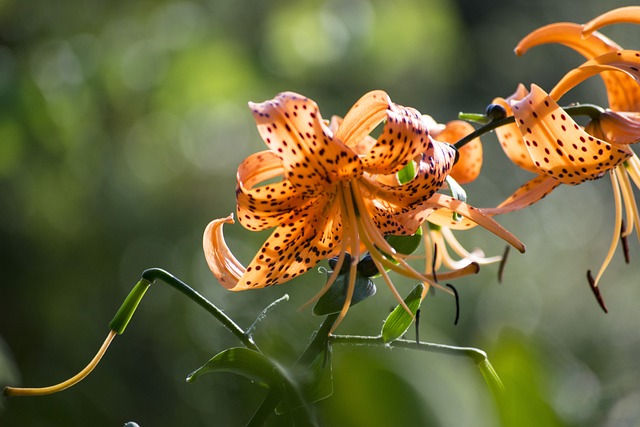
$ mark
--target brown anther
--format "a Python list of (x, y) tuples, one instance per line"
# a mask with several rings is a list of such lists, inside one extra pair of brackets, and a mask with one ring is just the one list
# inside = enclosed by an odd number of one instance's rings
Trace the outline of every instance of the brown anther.
[(608, 310), (601, 294), (598, 287), (596, 286), (595, 281), (592, 276), (590, 270), (588, 270), (587, 273), (587, 278), (589, 282), (590, 287), (600, 306), (605, 313), (608, 313)]
[(508, 256), (510, 252), (510, 246), (507, 245), (506, 247), (499, 265), (498, 274), (498, 282), (502, 284), (503, 275), (507, 260), (508, 260)]
[(621, 224), (620, 237), (622, 245), (625, 261), (628, 265), (630, 262), (630, 254), (629, 250), (628, 239), (626, 235), (625, 236), (626, 230), (626, 224), (624, 220), (625, 219), (622, 219)]
[(432, 269), (433, 281), (436, 283), (438, 283), (436, 272), (436, 264), (438, 252), (438, 248), (437, 244), (434, 244), (434, 251), (432, 261)]
[(459, 299), (459, 295), (457, 289), (452, 285), (447, 283), (446, 286), (453, 290), (456, 306), (456, 314), (454, 322), (454, 325), (457, 325), (459, 320), (460, 310)]

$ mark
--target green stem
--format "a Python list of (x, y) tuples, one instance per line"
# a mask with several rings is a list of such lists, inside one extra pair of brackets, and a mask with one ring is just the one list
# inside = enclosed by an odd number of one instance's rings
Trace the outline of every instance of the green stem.
[(245, 332), (247, 336), (251, 337), (257, 326), (261, 321), (265, 319), (269, 312), (274, 309), (277, 305), (281, 303), (289, 300), (288, 294), (286, 294), (280, 298), (279, 298), (267, 306), (256, 318), (252, 324)]
[[(473, 132), (467, 135), (454, 144), (455, 148), (459, 150), (461, 148), (474, 139), (479, 137), (497, 128), (505, 125), (510, 124), (515, 122), (515, 118), (512, 116), (510, 116), (505, 118), (493, 121), (477, 129)], [(464, 119), (464, 114), (460, 114), (459, 117)]]
[(485, 352), (479, 349), (468, 347), (460, 347), (441, 344), (428, 343), (402, 339), (398, 339), (389, 343), (385, 343), (382, 336), (363, 336), (341, 335), (334, 335), (330, 337), (330, 344), (340, 344), (370, 346), (385, 346), (393, 348), (402, 348), (418, 350), (430, 352), (471, 358), (480, 370), (488, 386), (492, 392), (498, 395), (504, 390), (504, 386), (498, 375), (491, 364)]
[(336, 337), (328, 335), (338, 318), (339, 313), (334, 313), (327, 316), (316, 332), (311, 342), (296, 363), (303, 365), (308, 365), (312, 362), (314, 358), (326, 348), (328, 340)]
[(262, 403), (249, 422), (248, 421), (247, 427), (259, 427), (263, 426), (266, 422), (275, 412), (276, 408), (282, 399), (282, 395), (277, 391), (273, 389), (269, 389), (268, 393), (265, 399)]
[(244, 344), (248, 348), (260, 352), (258, 347), (250, 336), (228, 316), (222, 311), (208, 300), (185, 283), (168, 272), (158, 268), (146, 269), (142, 274), (142, 279), (152, 283), (156, 280), (160, 280), (177, 290), (210, 313)]

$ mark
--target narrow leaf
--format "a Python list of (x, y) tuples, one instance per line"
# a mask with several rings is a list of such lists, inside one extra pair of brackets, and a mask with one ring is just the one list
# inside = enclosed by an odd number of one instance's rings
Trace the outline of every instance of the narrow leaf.
[(406, 298), (403, 300), (412, 313), (410, 315), (402, 305), (398, 305), (385, 320), (382, 329), (382, 337), (384, 342), (387, 343), (394, 341), (402, 336), (414, 321), (416, 313), (420, 306), (422, 294), (425, 286), (421, 283), (416, 285)]
[(315, 333), (313, 338), (294, 366), (293, 371), (299, 383), (307, 402), (315, 402), (329, 397), (333, 392), (332, 361), (332, 349), (329, 343), (329, 333), (339, 314), (335, 313), (326, 317), (319, 329)]

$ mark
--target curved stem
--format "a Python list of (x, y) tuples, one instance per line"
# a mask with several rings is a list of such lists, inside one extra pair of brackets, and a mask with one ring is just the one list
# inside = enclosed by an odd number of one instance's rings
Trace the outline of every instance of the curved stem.
[[(454, 144), (456, 150), (461, 148), (474, 139), (479, 137), (497, 128), (505, 125), (510, 124), (515, 122), (515, 118), (512, 116), (510, 116), (505, 118), (493, 121), (477, 129), (473, 132), (467, 135)], [(460, 114), (459, 117), (464, 118), (464, 114)]]
[(64, 390), (76, 384), (89, 375), (97, 365), (106, 351), (113, 339), (117, 335), (116, 331), (111, 330), (98, 352), (85, 368), (73, 377), (56, 385), (38, 388), (29, 388), (5, 387), (4, 392), (4, 396), (39, 396), (51, 394)]
[(480, 370), (489, 388), (498, 395), (504, 390), (504, 386), (489, 360), (486, 353), (482, 350), (470, 347), (460, 347), (441, 344), (419, 342), (402, 339), (398, 339), (386, 344), (381, 336), (363, 336), (341, 335), (334, 335), (329, 337), (330, 344), (343, 344), (361, 346), (381, 346), (403, 348), (471, 358)]
[(259, 348), (250, 336), (227, 315), (212, 303), (188, 285), (167, 271), (157, 268), (146, 269), (142, 274), (142, 278), (152, 283), (156, 280), (160, 280), (177, 290), (210, 313), (232, 333), (248, 348), (260, 352)]
[(282, 399), (282, 395), (277, 391), (273, 389), (269, 389), (268, 393), (261, 405), (248, 423), (246, 427), (259, 427), (265, 425), (266, 421), (274, 414), (276, 408)]

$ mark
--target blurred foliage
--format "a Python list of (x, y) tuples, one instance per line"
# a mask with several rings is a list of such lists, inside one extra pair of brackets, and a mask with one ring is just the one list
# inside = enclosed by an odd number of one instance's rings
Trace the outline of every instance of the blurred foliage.
[[(320, 320), (299, 307), (319, 289), (323, 276), (312, 272), (282, 287), (237, 294), (224, 291), (208, 272), (200, 248), (201, 234), (208, 221), (234, 211), (235, 169), (244, 156), (264, 148), (245, 103), (265, 100), (284, 90), (297, 91), (317, 100), (325, 117), (343, 113), (367, 90), (384, 89), (400, 104), (413, 106), (444, 123), (461, 111), (482, 112), (493, 97), (509, 95), (520, 81), (548, 88), (582, 59), (560, 46), (538, 47), (520, 59), (511, 53), (519, 38), (538, 26), (557, 21), (583, 22), (602, 12), (629, 2), (585, 0), (577, 7), (571, 2), (510, 0), (479, 2), (469, 0), (237, 1), (228, 0), (107, 2), (96, 0), (30, 1), (4, 0), (0, 4), (0, 311), (0, 381), (36, 386), (53, 384), (75, 373), (88, 362), (106, 334), (109, 321), (144, 268), (163, 267), (187, 281), (247, 327), (265, 305), (287, 292), (292, 301), (274, 311), (256, 332), (272, 357), (292, 364)], [(512, 256), (502, 286), (495, 279), (497, 267), (487, 267), (477, 276), (455, 282), (462, 299), (460, 325), (453, 327), (453, 301), (441, 293), (424, 301), (421, 339), (484, 348), (506, 384), (508, 405), (496, 406), (476, 369), (463, 360), (412, 352), (335, 348), (335, 395), (319, 405), (325, 425), (564, 425), (631, 426), (640, 420), (638, 309), (637, 255), (628, 267), (618, 255), (601, 283), (611, 313), (603, 316), (588, 289), (584, 271), (601, 263), (610, 237), (613, 209), (608, 183), (596, 182), (575, 188), (562, 188), (533, 208), (500, 219), (529, 246), (526, 256)], [(96, 372), (74, 389), (44, 398), (5, 400), (0, 417), (1, 425), (120, 425), (132, 420), (143, 426), (178, 425), (243, 425), (260, 402), (263, 393), (241, 378), (220, 373), (187, 385), (185, 376), (221, 350), (238, 344), (222, 326), (169, 290), (160, 287), (149, 292), (126, 334), (117, 339)], [(484, 175), (466, 188), (471, 204), (492, 205), (507, 195), (527, 177), (506, 161), (493, 137), (486, 137)], [(376, 334), (395, 300), (382, 288), (377, 296), (353, 308), (340, 331)], [(239, 226), (228, 227), (229, 244), (247, 261), (265, 235), (248, 233)], [(481, 230), (459, 235), (466, 246), (482, 246), (489, 254), (502, 253), (501, 242)], [(566, 101), (602, 102), (602, 88), (596, 80), (570, 92)], [(618, 26), (604, 31), (625, 47), (637, 48), (638, 27)], [(407, 292), (414, 284), (397, 281)]]

